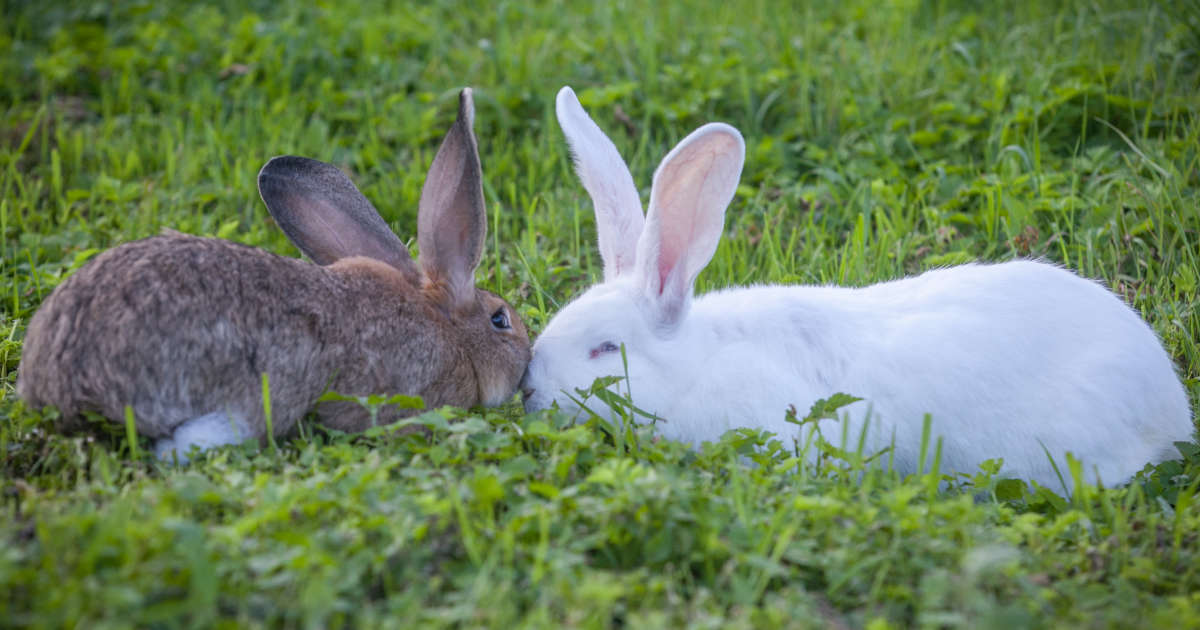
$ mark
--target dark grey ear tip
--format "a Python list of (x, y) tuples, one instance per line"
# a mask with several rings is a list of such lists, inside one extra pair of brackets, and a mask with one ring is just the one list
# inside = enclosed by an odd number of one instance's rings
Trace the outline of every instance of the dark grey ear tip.
[(260, 170), (259, 179), (261, 180), (264, 175), (293, 175), (322, 170), (326, 165), (322, 162), (309, 158), (292, 155), (280, 155), (269, 159)]
[(347, 187), (357, 192), (349, 178), (334, 165), (310, 158), (292, 155), (281, 155), (269, 159), (260, 170), (257, 180), (260, 196), (269, 192), (283, 191), (285, 189), (326, 189)]
[(290, 155), (281, 155), (270, 158), (261, 168), (257, 177), (257, 185), (261, 196), (265, 188), (270, 189), (282, 179), (296, 172), (298, 164), (307, 158)]
[(473, 128), (474, 111), (473, 96), (473, 90), (469, 87), (464, 87), (460, 93), (459, 98), (459, 107), (457, 116), (459, 120), (465, 121), (468, 128)]

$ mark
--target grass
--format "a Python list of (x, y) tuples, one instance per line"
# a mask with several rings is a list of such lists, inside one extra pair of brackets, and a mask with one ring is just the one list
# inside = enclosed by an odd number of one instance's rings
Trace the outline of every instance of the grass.
[[(0, 2), (0, 288), (0, 627), (332, 626), (695, 627), (1194, 627), (1200, 624), (1200, 456), (1185, 444), (1186, 458), (1149, 469), (1127, 489), (1030, 488), (983, 470), (948, 480), (934, 472), (902, 478), (827, 444), (817, 466), (799, 465), (795, 446), (744, 430), (694, 452), (641, 428), (566, 424), (552, 412), (525, 416), (517, 408), (436, 412), (422, 418), (432, 432), (401, 435), (383, 426), (356, 437), (333, 434), (310, 424), (276, 451), (249, 446), (221, 449), (181, 469), (161, 466), (117, 425), (66, 437), (53, 432), (53, 415), (26, 410), (13, 394), (24, 326), (49, 290), (99, 250), (170, 227), (297, 254), (268, 219), (254, 188), (256, 170), (272, 154), (297, 153), (343, 165), (402, 237), (413, 238), (419, 187), (462, 85), (474, 85), (491, 233), (478, 281), (511, 299), (533, 331), (600, 274), (590, 203), (574, 177), (552, 112), (554, 91), (569, 83), (623, 152), (645, 194), (657, 160), (692, 128), (714, 119), (735, 124), (747, 138), (748, 163), (715, 260), (699, 278), (699, 290), (756, 282), (867, 284), (961, 261), (1043, 257), (1103, 281), (1144, 315), (1165, 342), (1197, 406), (1200, 394), (1200, 6), (1193, 0), (970, 3), (929, 1), (513, 3)], [(1068, 487), (1080, 471), (1061, 461)]]

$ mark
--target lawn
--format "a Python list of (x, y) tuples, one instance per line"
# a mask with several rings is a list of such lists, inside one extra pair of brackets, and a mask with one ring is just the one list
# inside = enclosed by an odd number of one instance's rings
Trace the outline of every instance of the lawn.
[(0, 1), (0, 627), (786, 627), (851, 628), (1200, 627), (1200, 453), (1184, 443), (1180, 460), (1149, 467), (1125, 488), (1074, 487), (1078, 471), (1064, 464), (1062, 488), (1041, 488), (999, 478), (988, 469), (951, 477), (934, 470), (901, 478), (868, 456), (827, 446), (814, 464), (801, 463), (795, 443), (740, 430), (698, 450), (656, 437), (650, 428), (567, 422), (553, 411), (526, 415), (516, 403), (496, 409), (440, 410), (421, 417), (428, 433), (340, 435), (309, 422), (290, 441), (219, 449), (182, 468), (160, 465), (121, 431), (101, 423), (78, 435), (57, 434), (52, 413), (25, 408), (14, 392), (25, 326), (48, 292), (99, 250), (168, 229), (229, 239), (298, 257), (257, 197), (255, 174), (268, 157), (291, 152), (343, 166), (401, 237), (415, 238), (417, 202), (426, 169), (453, 116), (458, 88), (473, 85), (490, 232), (477, 282), (512, 301), (535, 336), (558, 308), (601, 276), (591, 204), (572, 169), (552, 108), (557, 88), (569, 84), (626, 157), (645, 197), (657, 161), (694, 127), (719, 119), (742, 130), (748, 159), (714, 262), (699, 277), (698, 290), (764, 282), (862, 285), (961, 262), (1043, 257), (1102, 281), (1141, 313), (1163, 340), (1197, 408), (1200, 397), (1200, 9), (1198, 0), (980, 3), (902, 0), (458, 3), (125, 1), (84, 3)]

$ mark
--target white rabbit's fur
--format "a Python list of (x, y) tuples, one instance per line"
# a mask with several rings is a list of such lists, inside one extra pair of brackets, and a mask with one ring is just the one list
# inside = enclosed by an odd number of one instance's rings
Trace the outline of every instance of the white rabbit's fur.
[[(1146, 464), (1178, 456), (1173, 442), (1192, 440), (1194, 428), (1186, 394), (1165, 351), (1142, 319), (1104, 287), (1052, 265), (1030, 261), (953, 267), (867, 287), (761, 286), (718, 291), (690, 299), (695, 276), (711, 258), (740, 172), (744, 151), (740, 135), (729, 126), (706, 125), (679, 144), (659, 166), (633, 269), (613, 274), (606, 255), (606, 279), (558, 312), (537, 340), (523, 387), (529, 411), (557, 404), (564, 410), (580, 412), (565, 394), (589, 386), (596, 377), (624, 374), (621, 356), (612, 347), (625, 344), (633, 404), (664, 419), (658, 428), (664, 437), (696, 443), (715, 440), (725, 431), (740, 427), (766, 429), (784, 437), (797, 435), (797, 427), (783, 420), (790, 404), (803, 415), (815, 401), (841, 391), (864, 399), (842, 409), (855, 439), (868, 417), (867, 452), (894, 446), (894, 465), (904, 473), (917, 470), (923, 417), (930, 413), (934, 436), (943, 438), (942, 470), (973, 472), (987, 458), (1004, 458), (1003, 473), (1059, 488), (1047, 451), (1065, 474), (1065, 452), (1082, 459), (1090, 481), (1123, 482)], [(558, 99), (559, 118), (572, 145), (583, 181), (621, 182), (629, 174), (604, 177), (616, 154), (593, 156), (585, 148), (603, 145), (587, 135), (599, 133), (566, 87)], [(597, 202), (599, 223), (617, 213)], [(841, 436), (841, 427), (823, 429), (827, 438)], [(642, 212), (626, 203), (621, 212)], [(606, 409), (592, 398), (589, 408)]]

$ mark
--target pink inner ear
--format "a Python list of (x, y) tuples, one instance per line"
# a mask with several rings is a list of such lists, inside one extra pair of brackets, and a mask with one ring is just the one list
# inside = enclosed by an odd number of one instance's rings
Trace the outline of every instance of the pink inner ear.
[(721, 235), (725, 209), (733, 197), (743, 158), (743, 147), (739, 133), (727, 126), (714, 124), (702, 127), (676, 146), (664, 159), (655, 174), (646, 226), (639, 244), (638, 257), (645, 257), (641, 264), (641, 289), (654, 305), (664, 324), (673, 325), (686, 310), (695, 277), (712, 258)]
[(664, 241), (663, 248), (658, 261), (658, 268), (659, 280), (658, 293), (661, 297), (665, 289), (667, 278), (673, 267), (678, 266), (679, 256), (679, 252), (671, 250)]

